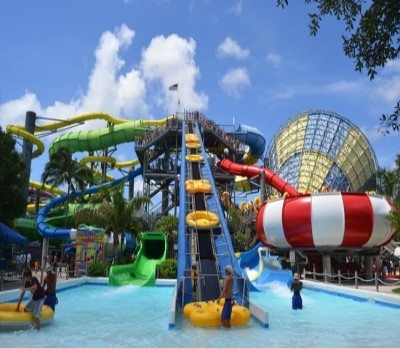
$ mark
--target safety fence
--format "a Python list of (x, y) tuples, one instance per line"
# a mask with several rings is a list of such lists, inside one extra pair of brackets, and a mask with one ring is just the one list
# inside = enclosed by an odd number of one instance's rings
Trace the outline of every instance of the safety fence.
[(340, 270), (336, 274), (327, 272), (320, 273), (313, 271), (308, 271), (304, 269), (303, 272), (303, 279), (311, 279), (315, 281), (323, 281), (326, 283), (335, 283), (338, 285), (354, 286), (357, 290), (361, 286), (369, 285), (373, 285), (377, 292), (379, 292), (379, 286), (400, 286), (400, 280), (392, 280), (388, 281), (379, 276), (377, 272), (374, 272), (374, 276), (370, 279), (365, 278), (359, 275), (356, 270), (353, 275), (348, 273), (343, 275)]

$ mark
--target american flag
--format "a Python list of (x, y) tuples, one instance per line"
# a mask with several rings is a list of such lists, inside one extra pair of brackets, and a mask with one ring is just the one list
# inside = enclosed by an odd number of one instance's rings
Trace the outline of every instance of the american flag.
[(177, 83), (175, 84), (174, 84), (169, 87), (169, 91), (177, 91), (178, 89), (178, 83)]

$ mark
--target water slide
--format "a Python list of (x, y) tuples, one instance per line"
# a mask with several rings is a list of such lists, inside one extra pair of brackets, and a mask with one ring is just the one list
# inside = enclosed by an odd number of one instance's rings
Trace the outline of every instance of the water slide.
[(248, 280), (251, 285), (251, 290), (262, 291), (266, 291), (272, 282), (281, 282), (290, 285), (292, 281), (292, 272), (289, 270), (283, 270), (277, 256), (271, 256), (269, 247), (265, 247), (261, 242), (252, 249), (246, 252), (237, 253), (238, 261), (244, 277)]
[(139, 286), (154, 286), (156, 279), (156, 267), (162, 263), (165, 259), (167, 250), (167, 235), (162, 232), (145, 232), (142, 234), (140, 248), (137, 254), (135, 262), (131, 264), (117, 265), (111, 267), (109, 277), (109, 285), (116, 286), (132, 285)]
[(265, 175), (266, 182), (273, 187), (282, 194), (287, 194), (291, 196), (298, 196), (298, 191), (288, 183), (281, 179), (277, 174), (270, 170), (264, 167), (252, 165), (245, 165), (233, 162), (228, 159), (223, 159), (217, 164), (220, 168), (227, 171), (232, 174), (237, 175), (248, 177), (254, 177), (260, 175), (262, 171)]
[[(225, 275), (224, 267), (228, 265), (232, 266), (236, 277), (241, 278), (241, 270), (235, 257), (232, 243), (210, 166), (208, 162), (202, 160), (208, 156), (197, 123), (189, 123), (183, 125), (182, 130), (180, 189), (180, 213), (178, 233), (178, 270), (177, 279), (179, 280), (178, 287), (179, 304), (183, 306), (193, 301), (192, 284), (190, 277), (190, 271), (194, 265), (198, 277), (197, 298), (202, 301), (213, 300), (219, 296), (221, 291), (219, 279)], [(211, 188), (211, 192), (200, 191), (190, 196), (187, 192), (185, 186), (187, 180), (195, 181), (207, 180)], [(247, 289), (243, 281), (236, 281), (232, 296), (242, 305), (247, 301)], [(189, 216), (204, 213), (208, 216), (204, 219), (211, 222), (210, 215), (214, 222), (203, 225), (200, 217), (199, 224), (190, 221)], [(201, 156), (201, 160), (197, 161), (186, 160), (186, 156)]]
[[(36, 133), (52, 131), (78, 124), (91, 120), (103, 119), (113, 125), (100, 130), (80, 131), (67, 133), (55, 139), (48, 150), (50, 154), (62, 147), (68, 147), (72, 152), (101, 150), (108, 147), (128, 142), (134, 142), (137, 136), (144, 136), (147, 129), (152, 126), (158, 127), (167, 123), (172, 116), (159, 120), (137, 120), (129, 121), (114, 117), (105, 113), (91, 113), (74, 117), (67, 120), (58, 121), (34, 127)], [(46, 217), (51, 209), (65, 202), (70, 198), (69, 195), (64, 195), (54, 199), (39, 210), (37, 217), (37, 229), (42, 236), (48, 238), (68, 238), (75, 237), (74, 232), (69, 229), (56, 229), (47, 225), (46, 221)], [(18, 135), (31, 141), (38, 146), (33, 157), (38, 156), (43, 152), (44, 148), (43, 144), (39, 138), (23, 129), (23, 127), (13, 126), (7, 126), (8, 132), (13, 134)], [(90, 194), (96, 192), (101, 188), (115, 186), (126, 180), (133, 178), (142, 173), (141, 167), (125, 177), (115, 180), (111, 182), (92, 187), (83, 192), (77, 192), (78, 197), (84, 194)], [(132, 166), (138, 162), (135, 160), (118, 164), (113, 162), (118, 169), (124, 166)], [(98, 160), (102, 162), (109, 162), (109, 159), (98, 156), (91, 156), (90, 161)]]
[[(42, 208), (39, 210), (36, 221), (37, 221), (37, 230), (43, 237), (48, 238), (53, 238), (60, 239), (64, 238), (69, 239), (76, 239), (76, 230), (72, 229), (59, 228), (55, 228), (48, 225), (46, 217), (50, 210), (60, 205), (69, 200), (71, 194), (67, 194), (56, 198), (52, 200)], [(142, 174), (142, 168), (140, 167), (133, 172), (122, 178), (96, 186), (92, 186), (84, 191), (77, 191), (76, 194), (77, 197), (82, 197), (82, 195), (90, 194), (98, 192), (100, 189), (105, 188), (116, 186), (137, 176)]]
[(256, 229), (259, 241), (270, 247), (285, 249), (299, 248), (333, 250), (353, 248), (376, 248), (386, 244), (393, 238), (395, 231), (387, 221), (387, 216), (395, 207), (384, 197), (379, 195), (364, 193), (335, 192), (299, 195), (296, 189), (280, 178), (273, 172), (264, 167), (238, 164), (225, 159), (218, 163), (221, 168), (233, 174), (253, 177), (264, 172), (267, 183), (286, 196), (281, 198), (265, 202), (259, 210), (256, 221)]
[(253, 127), (246, 125), (240, 124), (237, 128), (232, 134), (235, 138), (244, 143), (248, 146), (247, 150), (242, 160), (246, 164), (255, 164), (262, 156), (265, 150), (266, 142), (265, 138), (259, 130)]
[(111, 126), (100, 130), (90, 131), (80, 131), (67, 133), (54, 140), (49, 150), (50, 154), (57, 150), (60, 147), (68, 147), (75, 152), (78, 151), (90, 151), (101, 150), (109, 146), (116, 145), (125, 142), (134, 142), (136, 136), (143, 136), (147, 128), (152, 126), (157, 127), (164, 125), (173, 115), (160, 120), (127, 120), (115, 117), (106, 113), (94, 112), (73, 117), (66, 120), (62, 120), (40, 125), (35, 125), (34, 134), (30, 133), (21, 126), (7, 125), (7, 132), (32, 142), (36, 147), (32, 154), (32, 158), (38, 157), (44, 152), (45, 146), (39, 137), (35, 135), (40, 133), (45, 134), (86, 122), (92, 120), (106, 120)]

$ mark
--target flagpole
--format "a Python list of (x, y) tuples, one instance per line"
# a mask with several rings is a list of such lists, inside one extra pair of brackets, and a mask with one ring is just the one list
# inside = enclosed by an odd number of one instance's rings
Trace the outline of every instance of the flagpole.
[(180, 109), (180, 102), (179, 87), (179, 83), (178, 86), (177, 90), (178, 102), (178, 114), (181, 110)]
[(175, 91), (177, 92), (178, 102), (178, 108), (177, 113), (181, 112), (180, 111), (180, 104), (179, 87), (179, 83), (176, 83), (174, 84), (169, 87), (169, 91)]

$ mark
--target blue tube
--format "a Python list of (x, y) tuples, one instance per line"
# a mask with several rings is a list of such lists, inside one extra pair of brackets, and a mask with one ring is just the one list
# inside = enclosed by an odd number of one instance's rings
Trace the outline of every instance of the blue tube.
[[(70, 238), (70, 229), (54, 229), (48, 226), (45, 221), (46, 216), (51, 209), (65, 202), (70, 198), (71, 194), (68, 194), (52, 200), (42, 208), (39, 211), (37, 217), (37, 230), (43, 237), (48, 238), (55, 238), (59, 239), (66, 238)], [(85, 194), (89, 194), (97, 192), (101, 188), (113, 187), (125, 181), (134, 178), (142, 173), (142, 168), (140, 167), (133, 172), (129, 174), (125, 177), (118, 179), (108, 183), (104, 183), (100, 185), (91, 187), (84, 191), (77, 191), (76, 194), (79, 198), (80, 197)]]

